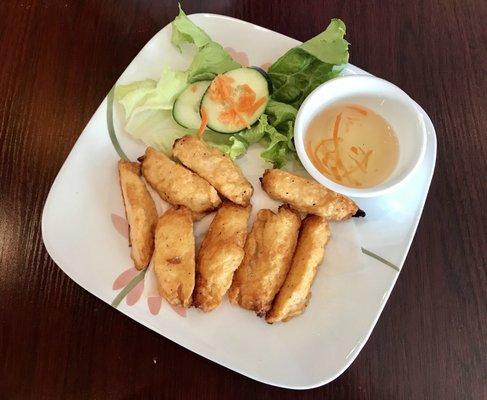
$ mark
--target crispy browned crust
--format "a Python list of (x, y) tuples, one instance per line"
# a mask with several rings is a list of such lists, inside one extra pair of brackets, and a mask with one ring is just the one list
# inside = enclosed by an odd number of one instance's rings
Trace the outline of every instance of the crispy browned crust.
[(259, 211), (245, 245), (245, 255), (241, 264), (235, 273), (228, 295), (231, 302), (247, 309), (255, 311), (259, 316), (263, 316), (270, 308), (273, 300), (283, 283), (291, 263), (296, 244), (301, 220), (298, 213), (292, 210), (286, 205), (279, 207), (278, 214), (266, 209)]
[(194, 294), (194, 305), (206, 312), (213, 310), (221, 303), (223, 297), (231, 285), (234, 272), (240, 264), (244, 256), (243, 248), (247, 237), (247, 225), (251, 207), (244, 207), (225, 201), (214, 218), (203, 241), (197, 258), (196, 273), (196, 282)]
[(183, 166), (173, 161), (164, 154), (150, 147), (146, 151), (144, 157), (141, 157), (142, 163), (142, 174), (147, 181), (161, 197), (164, 200), (173, 205), (181, 205), (186, 207), (192, 211), (194, 219), (198, 219), (217, 208), (221, 205), (221, 201), (215, 189), (207, 181)]
[(287, 321), (303, 312), (308, 302), (311, 295), (311, 286), (314, 280), (319, 266), (323, 259), (325, 246), (329, 240), (330, 236), (330, 230), (328, 222), (324, 218), (312, 215), (308, 215), (302, 223), (298, 241), (291, 267), (279, 292), (274, 300), (271, 310), (266, 314), (266, 321), (269, 323)]
[(193, 225), (192, 214), (190, 210), (183, 206), (170, 208), (160, 217), (156, 227), (155, 240), (154, 267), (160, 295), (166, 299), (170, 304), (188, 307), (191, 305), (191, 296), (194, 288), (195, 280), (195, 244), (193, 232)]
[(332, 221), (338, 221), (348, 219), (358, 212), (358, 206), (349, 198), (330, 190), (318, 183), (279, 169), (267, 169), (261, 179), (261, 184), (264, 191), (273, 199), (290, 205), (298, 211), (312, 214), (320, 216)]
[(146, 268), (150, 261), (154, 250), (154, 233), (157, 222), (157, 213), (155, 204), (141, 177), (139, 163), (121, 160), (118, 162), (119, 180), (127, 219), (129, 226), (129, 243), (131, 246), (131, 257), (134, 262), (135, 267), (140, 270)]
[(250, 199), (253, 192), (253, 188), (243, 174), (239, 167), (227, 156), (217, 149), (209, 146), (205, 142), (194, 136), (187, 135), (180, 139), (176, 140), (173, 146), (173, 154), (177, 158), (187, 167), (209, 182), (222, 196), (239, 205), (246, 206), (250, 204)]

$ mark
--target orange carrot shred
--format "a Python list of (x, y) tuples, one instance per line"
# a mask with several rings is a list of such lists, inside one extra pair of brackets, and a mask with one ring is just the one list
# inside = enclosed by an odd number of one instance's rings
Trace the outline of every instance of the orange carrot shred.
[(368, 114), (367, 110), (363, 109), (362, 107), (356, 106), (347, 106), (347, 108), (351, 109), (360, 113), (361, 114), (365, 116)]
[(258, 100), (254, 103), (249, 111), (247, 111), (247, 114), (250, 116), (256, 112), (267, 100), (267, 98), (268, 97), (264, 96)]
[(229, 98), (232, 92), (232, 83), (234, 80), (233, 78), (223, 75), (218, 75), (214, 79), (210, 86), (210, 96), (212, 100), (223, 103)]
[(206, 110), (203, 106), (201, 109), (201, 122), (200, 126), (198, 130), (198, 135), (201, 139), (206, 129), (208, 121), (208, 115)]

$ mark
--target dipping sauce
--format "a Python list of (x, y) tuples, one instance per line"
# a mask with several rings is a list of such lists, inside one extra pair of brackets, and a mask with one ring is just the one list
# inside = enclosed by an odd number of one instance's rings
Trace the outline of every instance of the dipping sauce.
[(372, 110), (353, 104), (341, 104), (329, 107), (317, 114), (312, 120), (307, 129), (305, 137), (305, 145), (306, 151), (315, 167), (324, 175), (335, 182), (349, 187), (362, 188), (372, 187), (381, 183), (387, 179), (394, 169), (398, 161), (399, 149), (398, 141), (395, 133), (387, 121)]

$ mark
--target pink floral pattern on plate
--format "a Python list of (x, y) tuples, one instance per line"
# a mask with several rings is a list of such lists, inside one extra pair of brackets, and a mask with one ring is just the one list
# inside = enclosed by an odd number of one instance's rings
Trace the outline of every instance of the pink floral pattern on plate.
[(129, 235), (129, 227), (128, 223), (126, 219), (116, 214), (112, 213), (111, 216), (111, 220), (114, 227), (116, 231), (124, 237), (128, 239)]
[[(111, 288), (116, 291), (126, 288), (141, 272), (132, 266), (122, 272), (114, 281)], [(146, 273), (143, 279), (139, 282), (126, 294), (125, 301), (128, 306), (132, 306), (138, 302), (144, 292), (144, 287), (148, 274)], [(152, 315), (156, 315), (159, 313), (162, 306), (162, 298), (156, 291), (152, 290), (147, 297), (147, 306)], [(122, 217), (117, 214), (111, 214), (111, 221), (116, 231), (126, 238), (128, 238), (128, 224), (125, 218)], [(170, 305), (173, 310), (179, 315), (186, 318), (186, 309), (182, 307)]]
[(237, 62), (243, 66), (249, 66), (250, 64), (249, 58), (247, 54), (244, 52), (239, 52), (231, 47), (225, 47), (224, 50), (228, 52), (233, 59), (233, 60)]
[[(250, 66), (250, 62), (249, 57), (246, 52), (240, 51), (238, 51), (231, 47), (225, 47), (224, 50), (228, 52), (233, 59), (233, 60), (237, 62), (243, 66), (246, 67)], [(268, 70), (272, 63), (268, 62), (261, 64), (260, 67), (261, 68), (266, 71)]]

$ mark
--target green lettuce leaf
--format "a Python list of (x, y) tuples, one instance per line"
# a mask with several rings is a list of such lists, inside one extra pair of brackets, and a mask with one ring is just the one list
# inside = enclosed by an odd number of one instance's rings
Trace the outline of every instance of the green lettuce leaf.
[(194, 44), (198, 50), (190, 66), (187, 71), (188, 77), (188, 83), (204, 80), (211, 80), (217, 75), (242, 66), (234, 61), (221, 45), (215, 42), (200, 28), (193, 23), (179, 6), (179, 14), (172, 23), (172, 35), (171, 42), (181, 50), (181, 45), (184, 43)]
[(178, 96), (187, 86), (187, 73), (179, 71), (175, 71), (166, 66), (163, 70), (161, 76), (155, 88), (145, 96), (143, 100), (133, 111), (132, 116), (138, 112), (144, 111), (149, 109), (156, 110), (156, 109), (163, 110), (171, 110), (175, 101)]
[(168, 67), (165, 67), (158, 82), (150, 79), (139, 81), (126, 85), (117, 85), (115, 89), (115, 98), (119, 103), (123, 105), (127, 120), (131, 119), (136, 113), (152, 109), (168, 110), (172, 109), (173, 104), (176, 98), (187, 85), (187, 74), (183, 72), (173, 70)]
[(275, 127), (279, 130), (288, 130), (288, 122), (294, 122), (297, 114), (297, 109), (291, 105), (273, 100), (270, 100), (266, 107), (265, 113), (268, 115), (270, 124)]
[(346, 31), (346, 27), (343, 21), (339, 19), (332, 19), (326, 30), (299, 46), (303, 50), (312, 55), (324, 63), (340, 65), (348, 63), (349, 55), (348, 49), (349, 43), (344, 38)]
[(241, 67), (241, 65), (234, 61), (231, 57), (222, 47), (222, 46), (215, 42), (210, 42), (202, 47), (195, 56), (187, 72), (188, 74), (188, 82), (191, 83), (203, 80), (212, 80), (217, 74), (221, 74), (234, 69)]
[[(288, 123), (280, 125), (286, 128), (284, 133), (280, 133), (274, 126), (269, 123), (268, 115), (262, 114), (257, 122), (250, 128), (238, 133), (231, 135), (205, 131), (204, 140), (221, 151), (227, 154), (232, 160), (244, 154), (250, 145), (254, 143), (260, 142), (266, 149), (260, 154), (263, 159), (273, 164), (274, 167), (280, 167), (286, 163), (294, 152), (294, 146), (291, 141), (292, 137), (292, 126), (290, 130)], [(277, 109), (279, 105), (275, 105)]]
[(125, 130), (134, 138), (142, 140), (146, 145), (151, 146), (170, 155), (172, 152), (172, 147), (175, 140), (188, 134), (195, 134), (195, 130), (190, 130), (182, 127), (174, 121), (171, 110), (147, 109), (136, 114), (126, 122)]
[(134, 82), (130, 84), (124, 85), (117, 85), (115, 89), (114, 97), (124, 108), (125, 114), (128, 118), (137, 107), (144, 102), (146, 97), (150, 94), (157, 85), (157, 81), (150, 79), (146, 79), (148, 80)]
[(265, 130), (266, 133), (261, 141), (266, 147), (265, 151), (260, 155), (263, 159), (273, 164), (274, 168), (279, 168), (287, 162), (295, 151), (294, 145), (292, 141), (293, 135), (293, 127), (296, 110), (288, 105), (271, 101), (266, 109), (266, 118), (264, 122), (266, 123)]
[(203, 139), (209, 144), (214, 147), (218, 149), (229, 156), (233, 160), (242, 155), (246, 153), (249, 145), (246, 141), (235, 135), (231, 135), (219, 133), (212, 131), (207, 130), (204, 134)]
[(149, 80), (134, 82), (128, 85), (117, 85), (115, 89), (115, 98), (124, 108), (126, 121), (125, 130), (133, 137), (141, 140), (145, 143), (167, 153), (171, 152), (173, 140), (193, 132), (182, 127), (174, 121), (171, 112), (175, 99), (187, 85), (187, 73), (173, 70), (165, 66), (159, 81)]
[(265, 136), (268, 125), (267, 121), (267, 117), (264, 113), (259, 119), (257, 123), (250, 128), (238, 133), (231, 135), (218, 133), (211, 131), (206, 131), (203, 137), (203, 139), (211, 145), (217, 148), (228, 155), (232, 160), (246, 153), (247, 149), (251, 144), (259, 142)]
[(172, 33), (171, 42), (181, 50), (181, 44), (186, 43), (192, 43), (198, 48), (204, 47), (207, 43), (211, 42), (211, 38), (200, 28), (190, 21), (190, 20), (179, 5), (179, 14), (172, 23)]
[(345, 24), (340, 19), (333, 19), (325, 31), (301, 45), (290, 50), (269, 67), (268, 73), (272, 81), (274, 89), (272, 98), (277, 101), (291, 105), (297, 109), (312, 90), (324, 82), (339, 75), (341, 71), (340, 65), (348, 63), (348, 42), (344, 39), (345, 31)]

